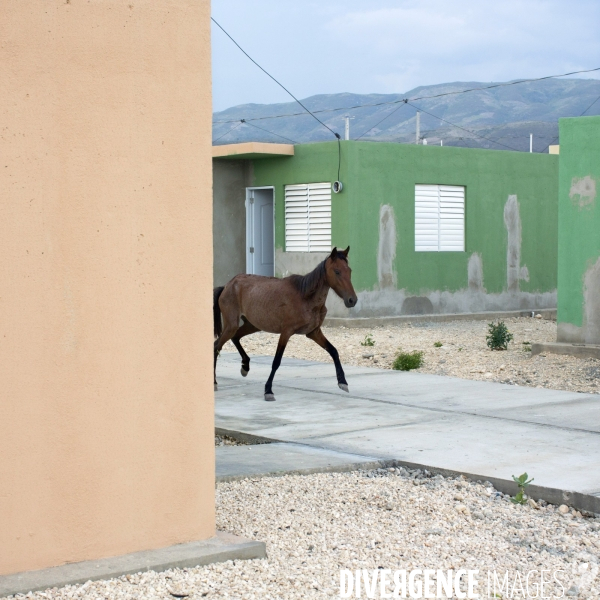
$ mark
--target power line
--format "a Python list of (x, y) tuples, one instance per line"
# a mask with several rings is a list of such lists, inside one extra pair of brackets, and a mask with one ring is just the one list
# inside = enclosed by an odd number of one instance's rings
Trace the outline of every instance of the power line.
[(511, 150), (518, 151), (518, 150), (514, 148), (493, 140), (493, 139), (482, 136), (472, 131), (452, 123), (442, 118), (424, 110), (414, 105), (409, 102), (406, 103), (416, 109), (435, 118), (445, 122), (452, 126), (467, 132), (475, 136), (480, 138), (505, 147)]
[[(594, 104), (600, 100), (600, 96), (594, 100), (579, 116), (583, 116)], [(559, 136), (556, 136), (548, 145), (542, 152), (544, 152), (549, 149), (550, 146), (555, 142), (559, 140)]]
[[(599, 71), (600, 67), (596, 68), (571, 72), (562, 74), (546, 76), (538, 78), (524, 79), (468, 89), (442, 93), (428, 96), (423, 96), (411, 98), (404, 98), (396, 100), (343, 107), (325, 109), (310, 111), (287, 90), (286, 90), (309, 114), (315, 118), (323, 125), (329, 129), (326, 125), (314, 115), (317, 114), (363, 108), (397, 104), (405, 102), (437, 98), (452, 95), (456, 95), (502, 87), (517, 85), (523, 83), (539, 81), (556, 78), (564, 77), (577, 74)], [(261, 120), (292, 117), (304, 115), (306, 113), (289, 113), (291, 114), (276, 115), (252, 118), (246, 120)], [(212, 122), (216, 124), (235, 122), (237, 119), (214, 121)], [(266, 73), (280, 85), (272, 76)], [(260, 65), (256, 65), (263, 70)], [(234, 43), (238, 44), (231, 38)]]
[(242, 125), (242, 121), (239, 122), (239, 123), (229, 129), (228, 131), (212, 141), (213, 144), (217, 141), (224, 137), (236, 129), (241, 125)]
[[(260, 69), (276, 83), (287, 93), (309, 114), (332, 133), (336, 138), (340, 138), (339, 134), (334, 131), (317, 117), (297, 98), (282, 84), (269, 73), (248, 54), (235, 40), (211, 15), (211, 19), (225, 34), (242, 52), (249, 59)], [(255, 121), (259, 119), (251, 119)]]
[(271, 131), (267, 130), (252, 123), (248, 123), (246, 119), (241, 119), (240, 125), (241, 124), (246, 124), (265, 132), (277, 137), (284, 139), (293, 143), (294, 144), (298, 144), (298, 143), (291, 139), (281, 135), (275, 133)]
[(594, 104), (600, 100), (600, 96), (590, 104), (587, 109), (583, 111), (580, 116), (586, 115), (585, 114)]
[(356, 141), (357, 141), (368, 133), (389, 117), (396, 112), (406, 104), (406, 100), (403, 104), (401, 104), (391, 112), (378, 122), (356, 139)]

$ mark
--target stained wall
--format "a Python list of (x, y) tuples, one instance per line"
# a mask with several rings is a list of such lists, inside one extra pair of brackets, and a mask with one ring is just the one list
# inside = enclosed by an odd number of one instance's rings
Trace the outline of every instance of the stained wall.
[[(284, 185), (337, 180), (338, 165), (344, 188), (340, 194), (332, 194), (332, 244), (342, 247), (349, 245), (353, 282), (359, 298), (357, 307), (349, 310), (332, 300), (329, 316), (388, 316), (405, 314), (471, 312), (501, 310), (531, 310), (556, 307), (558, 211), (558, 156), (554, 155), (446, 147), (346, 141), (341, 143), (341, 159), (336, 142), (296, 145), (294, 157), (287, 159), (266, 159), (254, 161), (254, 185), (274, 185), (276, 201), (276, 272), (280, 275), (305, 270), (317, 263), (320, 255), (285, 252)], [(465, 252), (415, 252), (415, 184), (465, 185)]]
[(560, 145), (559, 229), (558, 248), (558, 341), (600, 344), (600, 146), (600, 116), (559, 119)]

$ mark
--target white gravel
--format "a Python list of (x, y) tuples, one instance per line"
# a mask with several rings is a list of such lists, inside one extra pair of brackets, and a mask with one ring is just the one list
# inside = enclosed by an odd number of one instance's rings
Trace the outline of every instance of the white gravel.
[[(597, 560), (600, 553), (600, 519), (584, 518), (567, 510), (566, 517), (554, 506), (515, 506), (489, 486), (398, 469), (380, 471), (254, 479), (218, 484), (217, 489), (217, 524), (220, 529), (267, 543), (268, 559), (222, 563), (200, 568), (145, 573), (28, 595), (37, 599), (159, 599), (186, 595), (190, 598), (273, 599), (338, 598), (340, 569), (459, 569), (478, 569), (482, 575), (488, 569), (524, 574), (534, 569), (562, 570), (564, 588), (582, 597), (597, 596), (600, 583)], [(561, 587), (552, 588), (554, 598), (561, 595)]]
[[(398, 351), (424, 350), (424, 364), (418, 371), (467, 379), (495, 381), (525, 386), (594, 393), (600, 393), (600, 360), (579, 358), (549, 354), (531, 357), (530, 343), (556, 341), (556, 322), (532, 318), (511, 318), (504, 321), (514, 337), (507, 351), (492, 351), (485, 345), (489, 322), (480, 320), (437, 323), (433, 322), (369, 329), (324, 328), (324, 333), (338, 350), (342, 363), (348, 365), (390, 368)], [(305, 336), (292, 336), (284, 356), (328, 362), (332, 362), (328, 354)], [(249, 355), (274, 355), (278, 336), (261, 332), (242, 339), (242, 343)], [(375, 346), (361, 346), (368, 334), (375, 341)], [(229, 342), (224, 346), (225, 351), (236, 352), (235, 347)], [(435, 342), (442, 342), (442, 347), (434, 347)]]

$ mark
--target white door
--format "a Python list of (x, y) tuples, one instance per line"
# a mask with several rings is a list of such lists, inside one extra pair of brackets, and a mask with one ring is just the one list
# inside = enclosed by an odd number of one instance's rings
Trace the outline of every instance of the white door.
[(274, 276), (274, 188), (247, 188), (246, 203), (246, 273), (268, 276)]

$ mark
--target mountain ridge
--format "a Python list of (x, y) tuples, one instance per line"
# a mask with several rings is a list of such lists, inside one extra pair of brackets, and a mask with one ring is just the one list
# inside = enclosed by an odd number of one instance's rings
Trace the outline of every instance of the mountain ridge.
[[(357, 94), (350, 92), (314, 95), (301, 101), (312, 111), (325, 111), (316, 113), (321, 121), (344, 137), (344, 115), (352, 116), (350, 139), (404, 143), (415, 143), (415, 125), (417, 108), (421, 111), (421, 136), (430, 143), (459, 146), (529, 151), (529, 133), (534, 134), (534, 151), (543, 153), (558, 136), (558, 118), (580, 115), (597, 99), (585, 115), (600, 115), (600, 79), (550, 79), (541, 81), (517, 83), (493, 88), (412, 101), (411, 97), (430, 96), (497, 84), (493, 82), (451, 82), (418, 87), (401, 94)], [(331, 140), (333, 135), (295, 102), (270, 104), (249, 103), (228, 108), (213, 114), (213, 143), (220, 144), (248, 141), (287, 141), (298, 143)], [(240, 119), (248, 119), (248, 123), (240, 123)], [(400, 101), (409, 98), (409, 104)]]

